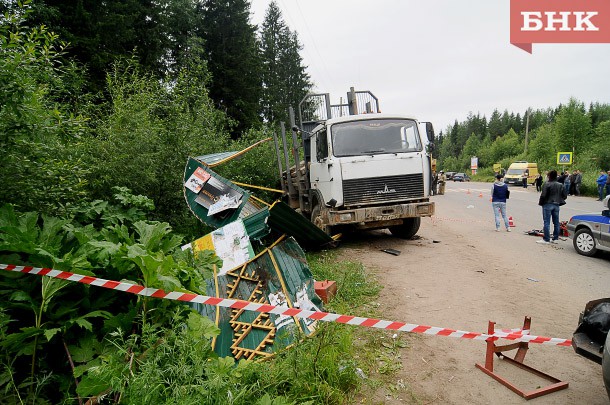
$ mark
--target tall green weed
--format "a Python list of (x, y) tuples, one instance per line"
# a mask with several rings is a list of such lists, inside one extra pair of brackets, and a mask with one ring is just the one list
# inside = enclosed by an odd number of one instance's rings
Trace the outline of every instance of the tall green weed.
[[(100, 356), (109, 349), (105, 337), (118, 329), (130, 331), (137, 336), (149, 325), (167, 325), (173, 322), (173, 308), (182, 307), (180, 303), (130, 295), (61, 280), (3, 271), (0, 275), (0, 310), (7, 320), (2, 323), (5, 336), (0, 343), (1, 350), (0, 362), (5, 368), (0, 385), (8, 398), (48, 399), (53, 402), (62, 400), (64, 393), (73, 393), (79, 376), (74, 373), (85, 365), (90, 366), (100, 361)], [(87, 209), (75, 209), (73, 218), (57, 218), (32, 212), (19, 214), (9, 204), (0, 208), (0, 262), (46, 267), (115, 280), (133, 281), (153, 288), (204, 293), (206, 276), (219, 261), (213, 254), (204, 254), (197, 259), (180, 249), (182, 238), (172, 234), (168, 224), (143, 220), (143, 208), (150, 207), (150, 201), (130, 194), (122, 188), (117, 193), (118, 206), (99, 201)], [(89, 218), (90, 223), (83, 224), (76, 221), (78, 217)], [(129, 201), (139, 206), (129, 206)], [(40, 376), (49, 376), (41, 381)]]

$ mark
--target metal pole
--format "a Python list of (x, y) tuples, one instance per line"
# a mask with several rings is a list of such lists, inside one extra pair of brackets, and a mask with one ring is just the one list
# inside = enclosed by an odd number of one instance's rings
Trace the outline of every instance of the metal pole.
[(281, 128), (281, 132), (284, 152), (285, 161), (286, 165), (286, 179), (288, 191), (291, 199), (295, 196), (296, 192), (293, 185), (290, 172), (289, 155), (287, 147), (288, 143), (286, 137), (285, 125), (283, 121), (280, 124)]
[(527, 115), (526, 122), (526, 128), (525, 139), (524, 154), (527, 154), (528, 135), (529, 129), (529, 124), (530, 108), (528, 108), (526, 112), (526, 117)]
[(293, 140), (292, 150), (295, 162), (295, 172), (297, 180), (297, 190), (298, 192), (299, 206), (302, 211), (304, 207), (303, 200), (303, 192), (304, 186), (303, 177), (301, 173), (300, 166), (300, 157), (298, 151), (298, 141), (296, 132), (292, 130), (292, 142)]
[(350, 87), (350, 91), (348, 93), (348, 97), (349, 111), (350, 115), (358, 115), (358, 106), (354, 87)]
[[(286, 187), (285, 182), (283, 176), (283, 169), (282, 165), (281, 160), (279, 145), (277, 134), (274, 130), (273, 135), (274, 142), (276, 153), (277, 161), (278, 165), (281, 188), (285, 194), (286, 191)], [(282, 130), (284, 130), (284, 121), (279, 124), (282, 126)]]

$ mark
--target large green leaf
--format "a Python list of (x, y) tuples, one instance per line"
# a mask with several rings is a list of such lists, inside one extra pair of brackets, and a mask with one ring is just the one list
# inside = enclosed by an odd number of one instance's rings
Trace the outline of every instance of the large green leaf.
[(105, 376), (98, 375), (90, 372), (83, 376), (78, 386), (75, 391), (82, 397), (86, 397), (95, 396), (100, 394), (110, 387)]
[(88, 331), (92, 331), (92, 329), (93, 325), (87, 320), (81, 317), (74, 320), (74, 323), (81, 327), (82, 328), (87, 330)]
[(54, 335), (61, 332), (61, 328), (52, 328), (50, 329), (46, 329), (44, 332), (44, 334), (48, 341), (51, 341)]
[(98, 260), (105, 260), (114, 255), (118, 253), (122, 245), (119, 243), (115, 243), (107, 241), (90, 241), (89, 244), (98, 250), (96, 252), (98, 256)]
[(9, 300), (19, 302), (27, 302), (31, 304), (33, 303), (32, 297), (27, 293), (23, 291), (14, 291), (10, 296)]
[(190, 312), (188, 315), (187, 322), (188, 329), (187, 333), (197, 340), (202, 339), (212, 339), (220, 334), (220, 330), (213, 321), (206, 317), (194, 312)]
[(78, 226), (74, 224), (65, 224), (64, 229), (68, 234), (70, 239), (74, 237), (80, 246), (84, 245), (93, 240), (96, 240), (97, 237), (99, 237), (99, 232), (94, 228), (92, 224), (89, 224), (85, 226)]
[(61, 229), (71, 221), (69, 220), (64, 220), (43, 214), (42, 216), (43, 222), (43, 226), (38, 239), (39, 243), (47, 249), (52, 249), (52, 251), (56, 253), (60, 251), (64, 234)]
[(112, 315), (110, 312), (99, 310), (93, 311), (79, 317), (71, 319), (66, 323), (66, 326), (69, 327), (74, 324), (75, 324), (84, 329), (91, 332), (93, 327), (93, 325), (86, 319), (91, 318), (103, 317), (101, 318), (109, 319)]
[(64, 288), (68, 286), (71, 282), (69, 281), (47, 277), (43, 277), (42, 280), (42, 292), (41, 290), (42, 298), (41, 309), (43, 313), (46, 312), (47, 308), (56, 295)]
[(28, 327), (20, 328), (20, 331), (9, 334), (0, 342), (0, 347), (2, 347), (8, 351), (15, 353), (16, 356), (23, 355), (30, 355), (34, 352), (35, 346), (35, 342), (34, 337), (43, 335), (45, 332), (45, 328)]
[(74, 362), (78, 363), (82, 363), (89, 362), (94, 359), (95, 355), (99, 354), (99, 349), (101, 344), (97, 341), (93, 335), (88, 334), (78, 340), (78, 345), (70, 345), (69, 348), (70, 353)]
[(148, 223), (143, 221), (134, 222), (134, 227), (139, 236), (138, 242), (143, 245), (145, 249), (153, 252), (160, 251), (167, 253), (179, 246), (180, 242), (173, 246), (172, 243), (175, 243), (175, 236), (170, 239), (171, 228), (168, 223)]

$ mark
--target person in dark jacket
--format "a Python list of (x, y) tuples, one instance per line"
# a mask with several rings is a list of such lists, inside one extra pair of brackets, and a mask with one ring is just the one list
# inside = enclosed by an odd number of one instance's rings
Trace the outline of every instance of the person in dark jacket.
[[(557, 171), (553, 170), (548, 173), (548, 181), (543, 186), (539, 201), (539, 205), (542, 206), (543, 222), (543, 239), (536, 242), (542, 244), (557, 243), (560, 230), (559, 216), (560, 206), (565, 204), (567, 193), (563, 184), (557, 182)], [(552, 219), (553, 225), (553, 239), (550, 238), (550, 223)]]
[(568, 170), (564, 172), (564, 187), (566, 188), (566, 192), (569, 196), (570, 192), (569, 194), (572, 179), (569, 170)]
[(500, 231), (500, 214), (504, 221), (505, 228), (507, 232), (510, 232), (509, 221), (507, 217), (506, 210), (506, 201), (509, 197), (508, 185), (503, 182), (503, 176), (500, 174), (496, 174), (496, 180), (492, 187), (492, 206), (494, 213), (496, 229), (496, 233)]
[(536, 190), (537, 192), (541, 192), (542, 187), (543, 179), (541, 174), (538, 174), (535, 180)]
[(580, 196), (580, 187), (582, 183), (582, 174), (580, 170), (578, 169), (576, 169), (574, 179), (574, 193), (576, 196)]

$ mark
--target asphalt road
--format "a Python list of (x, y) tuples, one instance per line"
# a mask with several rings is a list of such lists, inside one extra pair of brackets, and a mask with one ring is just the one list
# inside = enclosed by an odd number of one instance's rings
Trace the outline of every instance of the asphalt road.
[[(509, 185), (511, 193), (507, 206), (507, 215), (512, 216), (518, 231), (543, 228), (541, 207), (537, 205), (540, 194), (530, 185), (527, 189)], [(448, 181), (444, 198), (458, 204), (475, 205), (472, 214), (477, 217), (488, 216), (493, 220), (490, 199), (492, 183), (466, 182), (456, 182)], [(560, 208), (560, 221), (568, 221), (571, 216), (586, 213), (600, 213), (603, 208), (602, 203), (591, 197), (579, 196), (569, 196), (565, 205)]]

